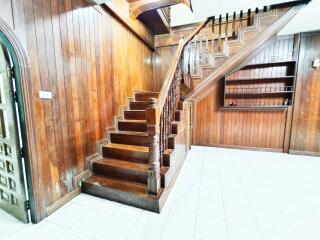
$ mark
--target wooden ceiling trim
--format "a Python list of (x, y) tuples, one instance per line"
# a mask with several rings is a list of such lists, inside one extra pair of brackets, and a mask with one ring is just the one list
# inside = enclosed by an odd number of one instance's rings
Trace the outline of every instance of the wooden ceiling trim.
[(127, 0), (129, 3), (130, 12), (130, 16), (134, 19), (135, 19), (144, 12), (149, 10), (161, 8), (173, 5), (179, 4), (181, 3), (186, 5), (192, 10), (191, 0), (143, 0), (137, 1)]

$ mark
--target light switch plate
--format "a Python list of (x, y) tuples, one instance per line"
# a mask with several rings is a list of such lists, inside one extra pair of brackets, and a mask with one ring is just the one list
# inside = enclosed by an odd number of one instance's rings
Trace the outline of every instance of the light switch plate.
[(52, 92), (46, 91), (39, 91), (39, 97), (42, 99), (52, 99), (53, 95)]
[(318, 58), (317, 60), (316, 58), (313, 62), (313, 68), (319, 69), (320, 67), (320, 59)]

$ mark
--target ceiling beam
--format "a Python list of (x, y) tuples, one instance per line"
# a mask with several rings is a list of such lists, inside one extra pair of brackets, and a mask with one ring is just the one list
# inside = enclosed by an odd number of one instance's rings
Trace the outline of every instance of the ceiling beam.
[(179, 4), (181, 3), (186, 5), (192, 10), (191, 0), (127, 0), (129, 4), (130, 14), (130, 16), (134, 19), (135, 19), (141, 14), (146, 11), (150, 11), (149, 10), (161, 8), (173, 5)]

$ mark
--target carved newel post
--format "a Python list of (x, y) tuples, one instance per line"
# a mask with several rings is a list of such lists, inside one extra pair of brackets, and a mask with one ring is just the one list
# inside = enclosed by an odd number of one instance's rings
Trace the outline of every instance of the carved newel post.
[(148, 193), (151, 194), (157, 195), (160, 188), (160, 156), (159, 133), (159, 111), (157, 107), (157, 98), (149, 98), (149, 105), (147, 109), (147, 121), (149, 141), (149, 153), (148, 188)]

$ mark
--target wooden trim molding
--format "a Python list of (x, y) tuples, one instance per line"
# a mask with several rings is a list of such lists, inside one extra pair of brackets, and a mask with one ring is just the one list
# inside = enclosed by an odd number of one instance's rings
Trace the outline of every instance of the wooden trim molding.
[(154, 9), (156, 9), (166, 7), (173, 5), (180, 4), (180, 3), (184, 4), (189, 7), (191, 11), (193, 11), (192, 8), (191, 0), (142, 0), (138, 1), (134, 1), (129, 3), (130, 13), (131, 18), (136, 19), (137, 19), (139, 15), (140, 15), (144, 12)]
[(76, 189), (70, 192), (60, 199), (52, 204), (50, 206), (46, 207), (46, 216), (48, 216), (50, 215), (63, 206), (77, 196), (81, 193), (81, 189), (80, 188), (76, 188)]
[(244, 146), (234, 145), (216, 144), (198, 144), (193, 146), (198, 146), (215, 147), (231, 149), (236, 149), (245, 150), (256, 151), (273, 152), (278, 152), (282, 153), (283, 151), (282, 149), (272, 148), (266, 148), (252, 147)]
[(316, 157), (320, 157), (320, 153), (318, 152), (303, 151), (293, 150), (289, 150), (289, 154), (298, 155), (312, 156)]
[(138, 32), (133, 25), (134, 24), (131, 24), (132, 19), (122, 16), (117, 12), (119, 12), (113, 5), (106, 3), (105, 3), (101, 5), (101, 8), (108, 13), (116, 20), (127, 29), (136, 37), (148, 47), (151, 51), (155, 51), (154, 41), (155, 40), (151, 41), (147, 38)]
[(29, 194), (31, 213), (31, 219), (33, 223), (40, 221), (45, 214), (45, 207), (43, 202), (40, 197), (41, 191), (41, 183), (37, 163), (39, 162), (37, 158), (37, 154), (35, 132), (35, 125), (33, 116), (31, 83), (30, 66), (28, 55), (26, 50), (13, 30), (0, 18), (0, 31), (6, 36), (13, 48), (18, 59), (19, 64), (20, 78), (22, 91), (23, 105), (23, 109), (25, 118), (26, 140), (26, 150), (25, 154), (27, 154), (26, 160), (25, 162), (27, 174), (28, 196)]

